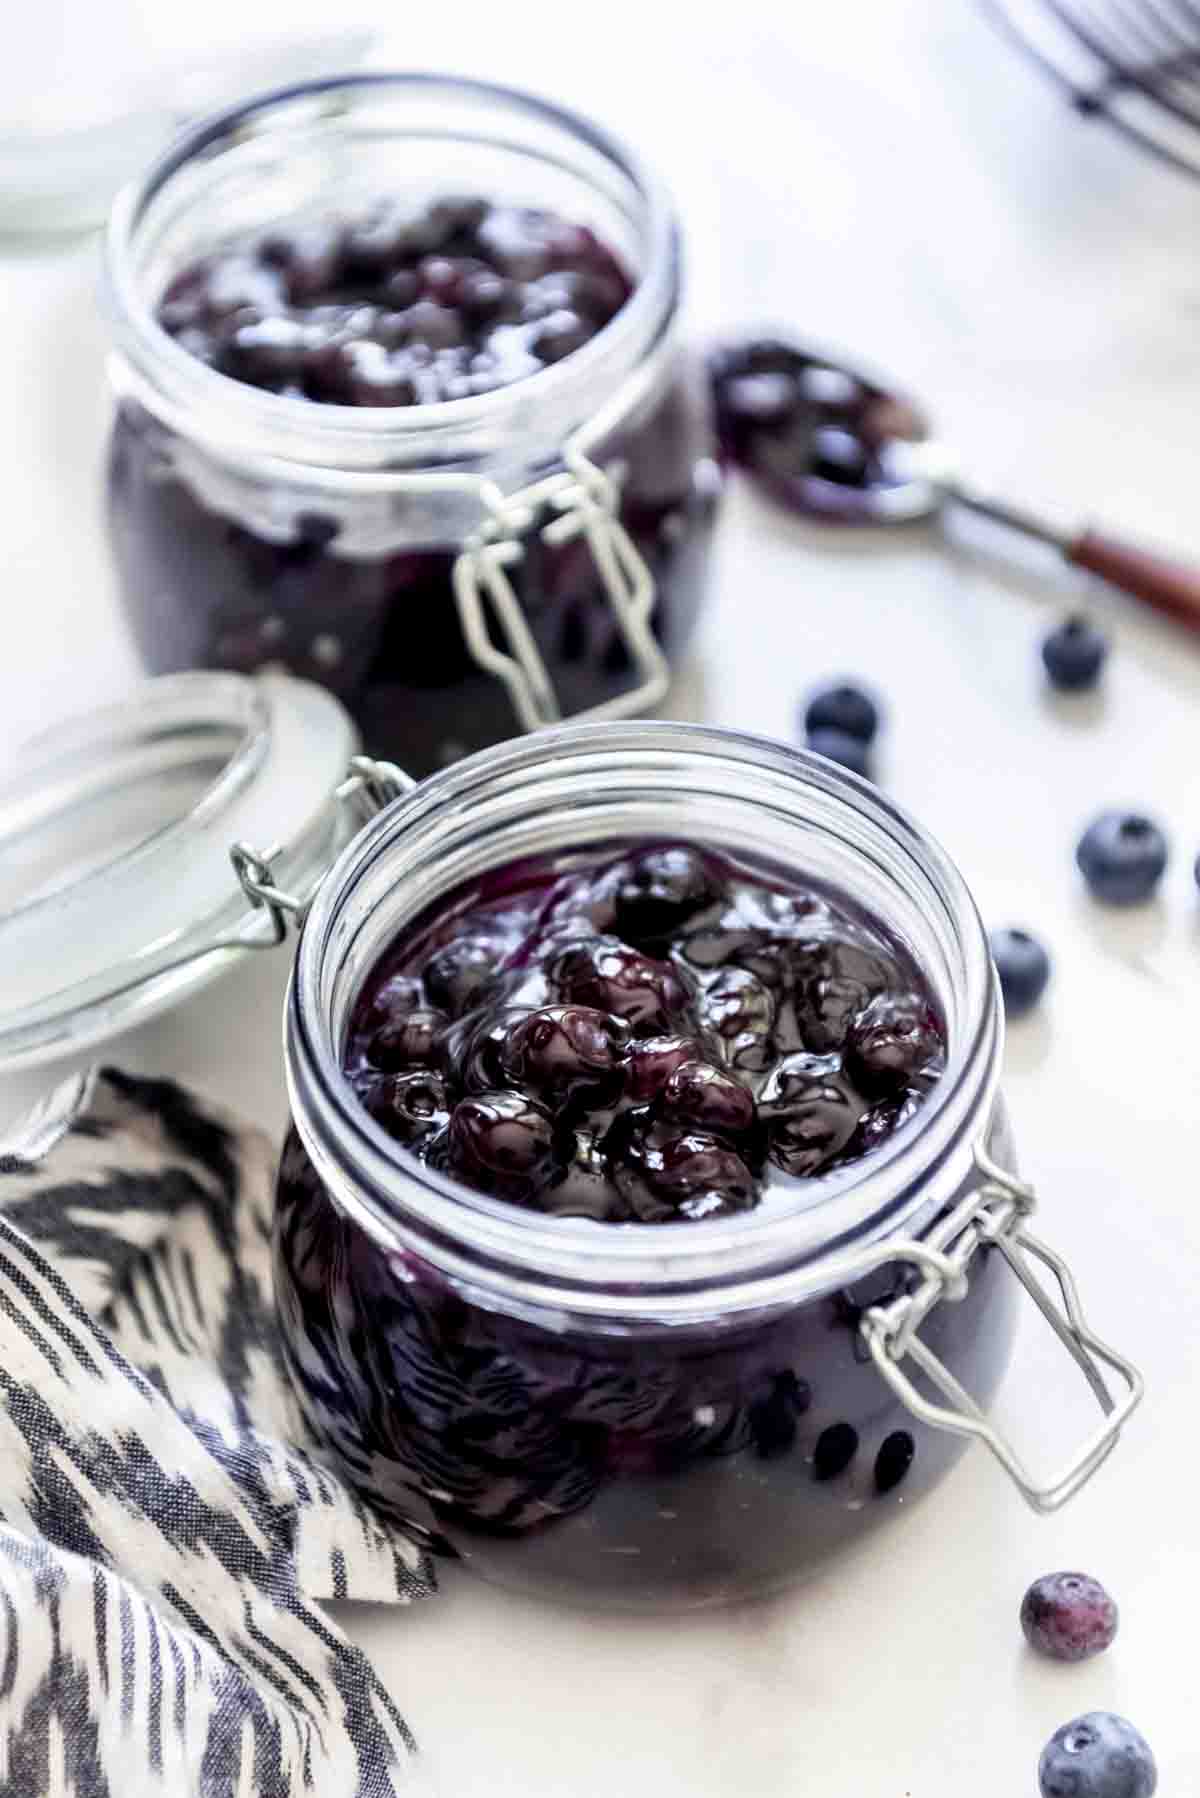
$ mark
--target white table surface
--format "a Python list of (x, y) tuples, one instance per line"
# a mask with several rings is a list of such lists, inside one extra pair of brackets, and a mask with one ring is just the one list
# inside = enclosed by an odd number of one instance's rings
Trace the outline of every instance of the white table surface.
[[(1054, 1520), (1035, 1519), (981, 1450), (941, 1490), (852, 1562), (791, 1597), (691, 1618), (633, 1621), (553, 1611), (486, 1590), (450, 1568), (440, 1600), (408, 1612), (345, 1610), (343, 1620), (378, 1661), (448, 1798), (747, 1798), (799, 1791), (869, 1798), (1009, 1798), (1034, 1791), (1037, 1753), (1052, 1729), (1079, 1710), (1114, 1707), (1135, 1720), (1158, 1750), (1163, 1798), (1200, 1790), (1190, 1626), (1200, 1586), (1197, 1293), (1200, 925), (1189, 865), (1200, 843), (1200, 644), (1103, 595), (1116, 641), (1102, 696), (1063, 701), (1048, 695), (1036, 660), (1039, 638), (1077, 583), (1004, 540), (926, 528), (868, 541), (792, 524), (735, 489), (721, 530), (715, 598), (680, 710), (787, 736), (801, 689), (830, 672), (861, 674), (889, 699), (884, 779), (957, 856), (990, 921), (1029, 924), (1054, 950), (1054, 986), (1039, 1015), (1011, 1030), (1007, 1082), (1026, 1167), (1044, 1194), (1043, 1231), (1071, 1254), (1095, 1320), (1144, 1366), (1150, 1396), (1109, 1466)], [(1029, 497), (1101, 515), (1200, 555), (1197, 423), (1200, 376), (1200, 191), (1071, 114), (969, 7), (938, 0), (841, 0), (834, 7), (752, 3), (723, 13), (613, 1), (578, 27), (562, 5), (409, 10), (394, 60), (522, 80), (603, 115), (638, 139), (673, 181), (690, 235), (697, 328), (775, 317), (864, 352), (927, 395), (975, 471)], [(0, 522), (6, 626), (0, 660), (0, 751), (31, 727), (121, 690), (134, 669), (105, 562), (98, 481), (106, 413), (92, 243), (6, 253), (0, 273)], [(118, 1046), (125, 1064), (181, 1075), (277, 1130), (283, 1109), (278, 1043), (285, 960), (277, 955)], [(1161, 817), (1176, 851), (1160, 900), (1123, 917), (1085, 900), (1071, 862), (1076, 833), (1091, 811), (1127, 801)], [(1066, 1564), (1103, 1576), (1124, 1610), (1118, 1645), (1097, 1665), (1056, 1670), (1023, 1651), (1016, 1610), (1030, 1578)], [(1032, 1454), (1053, 1461), (1087, 1413), (1056, 1398), (1070, 1371), (1030, 1320), (1001, 1403)], [(316, 2), (259, 3), (265, 18), (320, 18)], [(30, 1076), (0, 1090), (0, 1116), (41, 1083)], [(215, 32), (238, 18), (231, 0), (203, 9)]]

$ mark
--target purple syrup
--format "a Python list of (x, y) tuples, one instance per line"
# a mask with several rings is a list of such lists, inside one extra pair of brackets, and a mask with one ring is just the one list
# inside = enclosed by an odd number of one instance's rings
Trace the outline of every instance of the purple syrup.
[(612, 1222), (662, 1223), (728, 1217), (874, 1151), (920, 1106), (944, 1067), (944, 1027), (925, 982), (906, 950), (880, 926), (844, 901), (767, 869), (681, 843), (654, 843), (502, 868), (446, 897), (403, 933), (368, 980), (351, 1017), (344, 1071), (372, 1115), (409, 1153), (481, 1190), (540, 1211)]

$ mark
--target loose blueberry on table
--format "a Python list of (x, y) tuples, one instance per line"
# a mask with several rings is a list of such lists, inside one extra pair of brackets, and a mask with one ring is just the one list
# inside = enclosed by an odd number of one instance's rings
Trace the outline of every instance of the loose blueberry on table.
[[(142, 657), (155, 674), (202, 666), (249, 672), (273, 665), (332, 688), (352, 711), (369, 752), (392, 757), (418, 776), (517, 731), (518, 723), (505, 686), (473, 660), (460, 624), (451, 582), (457, 543), (424, 540), (398, 511), (381, 522), (378, 501), (335, 492), (301, 461), (277, 491), (229, 473), (131, 399), (120, 407), (110, 456), (110, 519), (125, 599)], [(607, 329), (632, 293), (632, 280), (616, 255), (588, 228), (546, 210), (448, 196), (416, 211), (384, 201), (361, 213), (232, 238), (178, 271), (160, 296), (157, 319), (176, 345), (226, 379), (296, 405), (380, 409), (380, 432), (387, 414), (475, 399), (562, 363)], [(705, 381), (681, 362), (656, 398), (595, 452), (621, 471), (619, 516), (656, 578), (653, 628), (670, 654), (686, 642), (702, 597), (707, 546), (720, 487)], [(615, 698), (637, 679), (627, 645), (582, 540), (551, 547), (529, 532), (524, 557), (509, 573), (565, 714)]]
[(1097, 683), (1108, 654), (1108, 639), (1084, 614), (1074, 614), (1068, 617), (1044, 639), (1041, 654), (1047, 675), (1054, 686), (1062, 691), (1078, 691), (1092, 688)]
[(1166, 869), (1169, 855), (1166, 837), (1154, 821), (1141, 813), (1112, 811), (1099, 815), (1082, 834), (1076, 849), (1076, 862), (1094, 896), (1107, 904), (1132, 904), (1147, 900), (1156, 890)]
[(1007, 1016), (1013, 1019), (1023, 1016), (1039, 1002), (1049, 982), (1051, 967), (1049, 955), (1041, 943), (1029, 932), (1016, 928), (1002, 928), (991, 931), (989, 938), (992, 956), (998, 973)]
[(732, 1216), (760, 1204), (765, 1191), (819, 1175), (874, 1150), (919, 1107), (944, 1066), (944, 1028), (911, 958), (884, 931), (829, 895), (685, 844), (664, 844), (590, 858), (561, 873), (551, 864), (502, 869), (476, 888), (450, 897), (394, 945), (365, 989), (349, 1029), (345, 1070), (372, 1115), (403, 1147), (479, 1189), (536, 1209), (609, 1221), (664, 1223)]
[(1080, 1662), (1105, 1651), (1112, 1644), (1118, 1629), (1118, 1607), (1101, 1584), (1091, 1576), (1069, 1571), (1045, 1575), (1033, 1583), (1026, 1593), (1021, 1606), (1021, 1626), (1030, 1645), (1049, 1658), (1066, 1662)]
[(1039, 1781), (1042, 1798), (1153, 1798), (1157, 1785), (1157, 1769), (1154, 1757), (1144, 1738), (1127, 1720), (1110, 1712), (1096, 1711), (1081, 1716), (1059, 1728), (1043, 1752), (1039, 1766)]
[(758, 339), (719, 347), (710, 357), (710, 373), (720, 441), (724, 454), (781, 504), (803, 513), (848, 522), (872, 519), (886, 514), (887, 493), (901, 483), (889, 466), (888, 447), (898, 441), (920, 441), (927, 435), (927, 423), (909, 401), (782, 339)]

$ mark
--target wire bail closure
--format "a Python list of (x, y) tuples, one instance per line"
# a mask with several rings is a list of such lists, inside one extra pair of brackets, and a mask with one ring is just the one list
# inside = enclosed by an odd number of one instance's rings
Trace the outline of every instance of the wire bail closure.
[[(669, 685), (669, 667), (649, 624), (655, 593), (653, 575), (618, 516), (619, 493), (616, 478), (590, 460), (576, 444), (563, 449), (564, 468), (508, 496), (490, 481), (479, 491), (487, 515), (465, 543), (453, 566), (453, 587), (464, 639), (477, 665), (504, 683), (522, 729), (529, 731), (561, 720), (564, 712), (507, 571), (525, 554), (521, 539), (547, 507), (557, 513), (541, 530), (543, 541), (555, 547), (584, 536), (639, 681), (633, 688), (572, 716), (592, 720), (626, 716), (657, 704)], [(487, 616), (489, 608), (501, 631), (503, 647), (493, 641)]]
[[(871, 1269), (888, 1262), (910, 1261), (923, 1275), (913, 1291), (866, 1311), (859, 1329), (880, 1375), (913, 1415), (931, 1427), (981, 1440), (999, 1461), (1033, 1509), (1044, 1514), (1057, 1510), (1091, 1478), (1115, 1445), (1122, 1428), (1145, 1394), (1143, 1378), (1133, 1365), (1093, 1333), (1085, 1318), (1072, 1274), (1063, 1259), (1025, 1227), (1037, 1201), (1031, 1187), (1007, 1174), (976, 1144), (975, 1159), (983, 1180), (925, 1240), (883, 1243), (871, 1255)], [(976, 1252), (989, 1244), (998, 1250), (1081, 1370), (1106, 1419), (1064, 1468), (1044, 1482), (1035, 1479), (1006, 1437), (989, 1422), (977, 1404), (917, 1334), (935, 1304), (961, 1300), (967, 1291), (967, 1269)], [(949, 1402), (943, 1405), (924, 1396), (904, 1369), (906, 1359)], [(1060, 1294), (1057, 1302), (1034, 1271), (1035, 1261), (1054, 1275)], [(1126, 1391), (1115, 1399), (1105, 1376), (1107, 1370), (1118, 1376)]]
[[(230, 859), (242, 891), (256, 910), (266, 910), (271, 926), (272, 936), (245, 943), (247, 947), (274, 948), (285, 940), (290, 920), (299, 928), (313, 896), (303, 900), (279, 888), (273, 880), (272, 865), (280, 853), (278, 848), (262, 854), (241, 841), (230, 847)], [(361, 826), (395, 799), (412, 790), (417, 783), (394, 763), (359, 756), (351, 759), (346, 779), (336, 788), (335, 801), (354, 813)]]

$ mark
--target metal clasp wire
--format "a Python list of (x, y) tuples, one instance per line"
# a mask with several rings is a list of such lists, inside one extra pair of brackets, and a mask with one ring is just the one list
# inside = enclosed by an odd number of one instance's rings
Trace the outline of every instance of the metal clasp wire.
[[(488, 514), (466, 542), (453, 567), (453, 585), (466, 645), (477, 664), (503, 682), (522, 728), (529, 731), (562, 719), (561, 705), (507, 570), (524, 556), (521, 537), (546, 507), (559, 514), (541, 529), (544, 542), (556, 547), (584, 535), (638, 679), (637, 686), (574, 716), (594, 720), (624, 716), (651, 707), (664, 697), (669, 683), (669, 666), (649, 623), (655, 595), (653, 575), (617, 515), (619, 494), (613, 477), (589, 459), (577, 445), (568, 445), (562, 454), (566, 467), (508, 496), (488, 481), (479, 490)], [(503, 648), (491, 640), (485, 597), (503, 637)]]
[[(1025, 1227), (1037, 1201), (1032, 1189), (1000, 1169), (978, 1145), (974, 1154), (983, 1180), (925, 1241), (892, 1244), (892, 1260), (915, 1262), (923, 1276), (914, 1291), (866, 1311), (859, 1328), (878, 1371), (912, 1414), (930, 1426), (981, 1440), (1004, 1466), (1031, 1507), (1045, 1514), (1060, 1508), (1089, 1479), (1112, 1450), (1126, 1421), (1143, 1398), (1145, 1382), (1130, 1362), (1096, 1336), (1086, 1321), (1072, 1274), (1063, 1260)], [(987, 1420), (980, 1408), (916, 1332), (935, 1304), (965, 1296), (968, 1264), (979, 1249), (990, 1244), (999, 1251), (1080, 1368), (1106, 1419), (1062, 1470), (1045, 1482), (1035, 1479), (1007, 1439)], [(944, 1406), (925, 1397), (903, 1368), (906, 1358), (950, 1403)], [(1033, 1269), (1035, 1261), (1054, 1274), (1062, 1303), (1056, 1303)], [(1105, 1375), (1106, 1368), (1124, 1382), (1124, 1395), (1115, 1400)]]
[[(256, 910), (266, 910), (271, 924), (272, 936), (255, 940), (239, 939), (239, 946), (270, 948), (284, 942), (290, 919), (300, 926), (313, 895), (303, 900), (275, 885), (271, 866), (281, 852), (277, 849), (264, 854), (239, 841), (230, 848), (230, 858), (241, 889)], [(416, 782), (395, 764), (360, 756), (351, 759), (347, 776), (335, 791), (335, 802), (353, 811), (363, 824), (394, 799), (412, 790)]]

